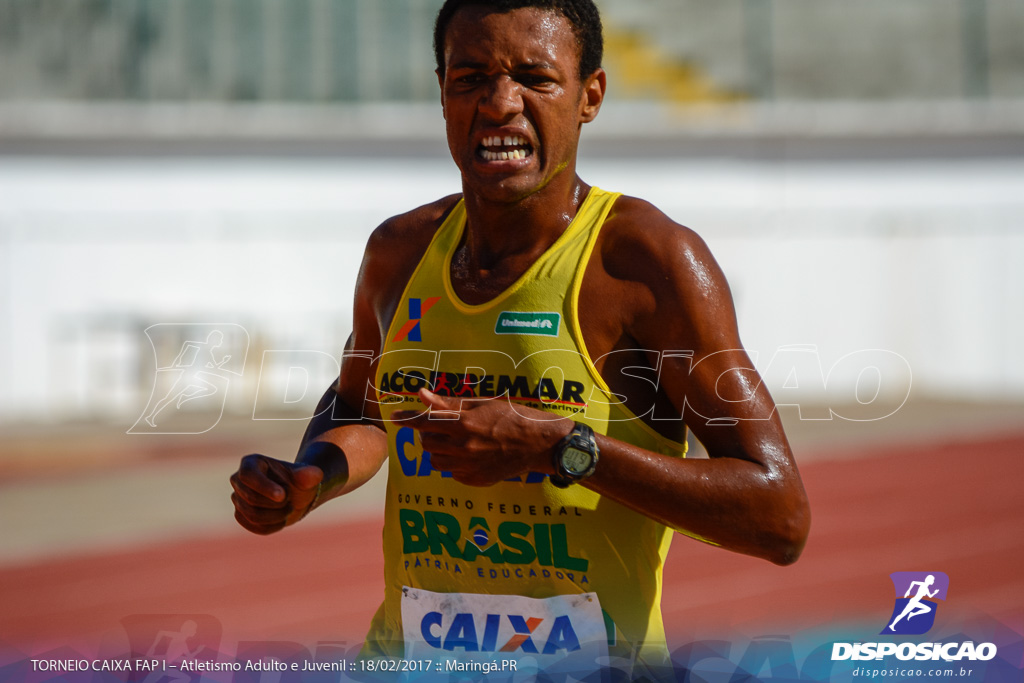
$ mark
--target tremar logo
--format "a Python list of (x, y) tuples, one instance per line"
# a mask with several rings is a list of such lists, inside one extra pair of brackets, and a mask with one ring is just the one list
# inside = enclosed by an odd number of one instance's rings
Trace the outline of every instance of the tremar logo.
[[(926, 572), (895, 572), (890, 575), (896, 594), (893, 611), (880, 635), (920, 635), (928, 632), (934, 626), (939, 600), (946, 600), (950, 579), (944, 572), (930, 571)], [(958, 642), (901, 642), (834, 643), (831, 660), (881, 660), (894, 655), (898, 660), (989, 661), (997, 655), (997, 647), (992, 643), (975, 643), (967, 641), (962, 643)]]

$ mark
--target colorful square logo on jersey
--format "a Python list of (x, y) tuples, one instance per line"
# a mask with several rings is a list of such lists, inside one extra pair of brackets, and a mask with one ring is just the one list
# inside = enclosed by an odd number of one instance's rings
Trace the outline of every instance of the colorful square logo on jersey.
[(948, 591), (949, 579), (944, 572), (895, 572), (890, 575), (894, 585), (896, 596), (893, 612), (886, 627), (880, 634), (920, 635), (930, 630), (934, 623), (938, 604), (935, 600), (945, 600)]
[(422, 342), (421, 322), (426, 313), (440, 300), (440, 297), (431, 297), (426, 299), (416, 298), (410, 298), (408, 301), (408, 315), (409, 319), (398, 332), (392, 341), (393, 343), (403, 341)]

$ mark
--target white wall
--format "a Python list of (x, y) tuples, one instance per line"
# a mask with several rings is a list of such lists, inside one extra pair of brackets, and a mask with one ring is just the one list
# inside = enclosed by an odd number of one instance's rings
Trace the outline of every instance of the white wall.
[[(449, 161), (424, 159), (157, 159), (0, 157), (0, 420), (78, 415), (138, 416), (153, 363), (142, 329), (160, 322), (231, 322), (246, 327), (256, 349), (317, 349), (337, 356), (349, 328), (352, 284), (368, 232), (385, 217), (459, 189), (457, 175)], [(912, 368), (915, 392), (962, 397), (1024, 397), (1024, 160), (834, 161), (778, 161), (586, 159), (580, 173), (591, 183), (648, 198), (705, 237), (732, 283), (744, 340), (764, 371), (781, 346), (814, 345), (825, 372), (844, 355), (879, 348), (903, 356)], [(857, 373), (849, 364), (830, 380), (830, 389), (852, 393)], [(776, 392), (788, 378), (769, 371)], [(246, 372), (256, 373), (260, 362), (253, 356)], [(814, 394), (805, 380), (798, 391)]]

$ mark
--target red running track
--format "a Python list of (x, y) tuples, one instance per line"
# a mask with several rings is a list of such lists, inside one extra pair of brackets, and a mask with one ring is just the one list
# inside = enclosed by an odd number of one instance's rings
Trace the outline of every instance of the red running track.
[[(721, 633), (768, 634), (860, 620), (881, 628), (893, 605), (891, 571), (944, 571), (951, 578), (946, 610), (987, 614), (1024, 634), (1024, 497), (1021, 493), (1024, 470), (1024, 435), (983, 441), (880, 448), (859, 456), (814, 461), (801, 467), (813, 512), (812, 533), (802, 559), (786, 569), (677, 537), (666, 568), (663, 608), (670, 639), (677, 642)], [(108, 555), (59, 559), (0, 571), (4, 605), (0, 628), (0, 641), (31, 655), (55, 647), (92, 649), (124, 637), (122, 620), (135, 614), (209, 614), (222, 624), (224, 642), (284, 640), (312, 645), (321, 641), (359, 643), (383, 593), (379, 520), (328, 527), (294, 528), (274, 537), (255, 537), (241, 531), (222, 538), (206, 538)]]

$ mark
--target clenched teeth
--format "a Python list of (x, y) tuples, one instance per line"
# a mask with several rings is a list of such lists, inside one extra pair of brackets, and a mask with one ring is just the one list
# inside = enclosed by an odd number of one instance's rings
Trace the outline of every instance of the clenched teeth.
[(481, 147), (478, 151), (479, 156), (486, 161), (492, 161), (524, 159), (530, 156), (532, 151), (526, 139), (519, 136), (490, 136), (483, 139)]
[(479, 154), (484, 160), (489, 161), (525, 159), (529, 155), (527, 151), (523, 149), (515, 149), (508, 151), (494, 152), (486, 149), (482, 149)]
[(506, 136), (503, 138), (499, 136), (492, 136), (484, 139), (482, 144), (486, 147), (499, 147), (503, 145), (508, 147), (515, 146), (521, 146), (526, 144), (526, 140), (518, 136)]

